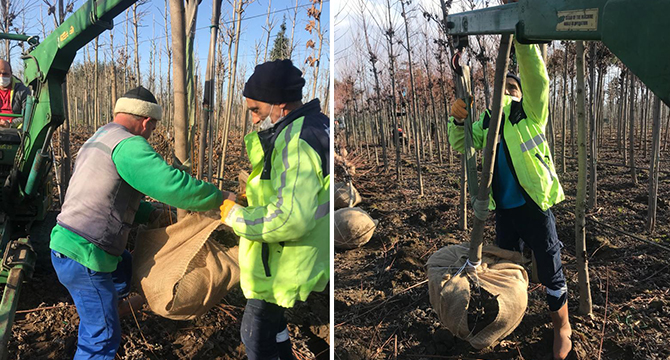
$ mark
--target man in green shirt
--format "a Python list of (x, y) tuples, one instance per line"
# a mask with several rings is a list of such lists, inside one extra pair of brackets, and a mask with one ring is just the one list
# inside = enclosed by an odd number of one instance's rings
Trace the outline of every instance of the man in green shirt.
[(74, 301), (80, 319), (77, 350), (74, 359), (114, 359), (121, 337), (120, 321), (117, 306), (119, 298), (129, 295), (132, 270), (130, 253), (125, 249), (131, 224), (147, 222), (153, 209), (150, 204), (140, 201), (146, 196), (178, 208), (196, 211), (204, 211), (217, 208), (227, 198), (235, 198), (233, 194), (219, 191), (214, 185), (195, 179), (185, 172), (171, 167), (158, 155), (147, 141), (162, 116), (162, 110), (151, 92), (141, 86), (126, 92), (115, 105), (113, 122), (102, 127), (83, 145), (78, 154), (73, 175), (57, 223), (51, 234), (52, 263), (60, 281), (68, 290)]

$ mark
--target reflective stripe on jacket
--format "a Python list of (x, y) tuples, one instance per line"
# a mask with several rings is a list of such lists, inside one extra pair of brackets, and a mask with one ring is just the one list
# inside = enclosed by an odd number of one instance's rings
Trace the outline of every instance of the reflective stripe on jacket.
[[(515, 45), (523, 92), (522, 102), (513, 101), (511, 97), (505, 96), (503, 102), (503, 118), (502, 131), (505, 141), (505, 154), (515, 177), (521, 187), (543, 211), (566, 198), (557, 176), (545, 133), (548, 116), (549, 78), (538, 47), (534, 45), (522, 45), (515, 41)], [(485, 148), (490, 114), (486, 111), (472, 126), (474, 147), (478, 149)], [(451, 118), (448, 125), (450, 144), (458, 151), (462, 153), (464, 149), (464, 133), (463, 126), (455, 125)], [(495, 209), (495, 204), (491, 196), (489, 209)]]
[(318, 100), (313, 100), (290, 113), (272, 128), (261, 132), (253, 132), (245, 136), (246, 149), (252, 166), (252, 171), (247, 180), (246, 193), (249, 206), (236, 211), (232, 229), (240, 236), (239, 260), (241, 272), (241, 286), (246, 298), (263, 300), (284, 307), (292, 307), (296, 300), (305, 301), (310, 292), (324, 290), (329, 278), (329, 232), (330, 185), (329, 162), (329, 119), (321, 113)]

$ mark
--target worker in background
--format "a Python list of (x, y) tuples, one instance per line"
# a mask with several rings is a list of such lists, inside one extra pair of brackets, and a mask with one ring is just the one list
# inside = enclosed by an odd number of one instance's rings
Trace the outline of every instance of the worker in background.
[(302, 105), (302, 89), (305, 83), (301, 72), (288, 60), (278, 60), (257, 65), (242, 91), (253, 121), (260, 129), (245, 136), (246, 149), (253, 169), (247, 181), (246, 192), (249, 206), (243, 207), (227, 199), (221, 207), (222, 222), (231, 227), (240, 238), (239, 259), (242, 289), (247, 301), (241, 325), (241, 337), (250, 360), (267, 359), (294, 359), (284, 312), (298, 301), (305, 301), (312, 291), (323, 291), (329, 280), (330, 249), (329, 212), (330, 205), (329, 142), (329, 118), (322, 113), (318, 98)]
[[(0, 59), (0, 113), (9, 114), (22, 114), (26, 101), (27, 97), (30, 93), (29, 88), (24, 85), (19, 79), (13, 76), (12, 69), (10, 63), (4, 60)], [(22, 122), (22, 118), (15, 118), (0, 115), (0, 128), (7, 128), (14, 124)]]
[(171, 167), (158, 155), (147, 141), (162, 116), (162, 110), (151, 92), (141, 86), (126, 92), (115, 104), (113, 122), (103, 126), (82, 146), (77, 156), (74, 170), (57, 223), (51, 234), (51, 259), (59, 280), (68, 290), (73, 299), (80, 318), (76, 359), (114, 359), (120, 343), (121, 332), (118, 308), (119, 300), (129, 294), (132, 270), (131, 254), (125, 249), (132, 223), (145, 223), (158, 216), (149, 202), (140, 201), (146, 196), (175, 207), (195, 211), (204, 211), (218, 208), (226, 197), (234, 198), (233, 194), (219, 191), (214, 185), (195, 179), (185, 172)]
[[(564, 199), (563, 190), (558, 180), (545, 134), (545, 128), (548, 122), (549, 80), (546, 68), (539, 49), (536, 45), (523, 45), (514, 41), (520, 77), (507, 73), (499, 143), (496, 155), (492, 186), (492, 200), (489, 207), (496, 211), (496, 244), (503, 249), (521, 251), (520, 238), (533, 251), (537, 263), (539, 279), (546, 288), (548, 305), (554, 327), (553, 358), (566, 359), (572, 347), (567, 301), (567, 288), (560, 256), (562, 245), (557, 236), (555, 218), (550, 208)], [(451, 107), (451, 118), (448, 126), (450, 144), (461, 153), (464, 149), (464, 136), (463, 119), (467, 116), (466, 103), (459, 98)], [(491, 112), (487, 110), (472, 126), (474, 145), (478, 150), (485, 146)]]

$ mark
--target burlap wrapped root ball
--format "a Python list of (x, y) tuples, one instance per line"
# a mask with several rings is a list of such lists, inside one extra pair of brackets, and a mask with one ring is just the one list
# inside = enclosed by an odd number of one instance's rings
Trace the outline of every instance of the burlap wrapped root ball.
[(359, 208), (354, 207), (352, 208), (345, 208), (335, 211), (334, 215), (335, 227), (335, 247), (339, 249), (352, 249), (363, 246), (370, 240), (379, 221), (371, 218), (366, 212)]
[(215, 211), (205, 214), (197, 213), (188, 214), (184, 219), (166, 228), (150, 230), (138, 233), (136, 245), (133, 255), (133, 278), (140, 291), (144, 295), (151, 310), (161, 316), (175, 320), (191, 320), (205, 313), (214, 306), (239, 282), (238, 250), (237, 241), (232, 234), (225, 234), (226, 244), (219, 243), (214, 237), (218, 231), (230, 231), (223, 226)]
[(467, 341), (476, 349), (482, 349), (494, 345), (512, 332), (520, 323), (524, 315), (527, 305), (528, 276), (523, 266), (519, 265), (523, 260), (520, 253), (501, 249), (491, 245), (483, 247), (482, 264), (475, 269), (464, 269), (456, 275), (466, 262), (469, 250), (469, 244), (449, 245), (439, 250), (429, 258), (427, 264), (430, 301), (442, 324), (457, 337)]
[(351, 184), (342, 182), (335, 183), (334, 197), (335, 203), (334, 202), (335, 209), (339, 209), (349, 207), (353, 207), (359, 204), (362, 200), (360, 195), (356, 188)]

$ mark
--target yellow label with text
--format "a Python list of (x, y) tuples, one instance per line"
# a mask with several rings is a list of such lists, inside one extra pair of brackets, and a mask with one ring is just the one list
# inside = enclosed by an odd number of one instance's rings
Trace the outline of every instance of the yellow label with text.
[(14, 146), (9, 144), (0, 144), (0, 150), (10, 150), (14, 148)]
[(72, 26), (71, 25), (69, 31), (67, 30), (62, 33), (59, 37), (59, 39), (61, 42), (65, 41), (68, 37), (70, 35), (74, 33), (74, 27)]
[(559, 22), (556, 27), (556, 31), (597, 31), (598, 27), (598, 8), (593, 8), (589, 9), (585, 9), (561, 11), (557, 12)]

